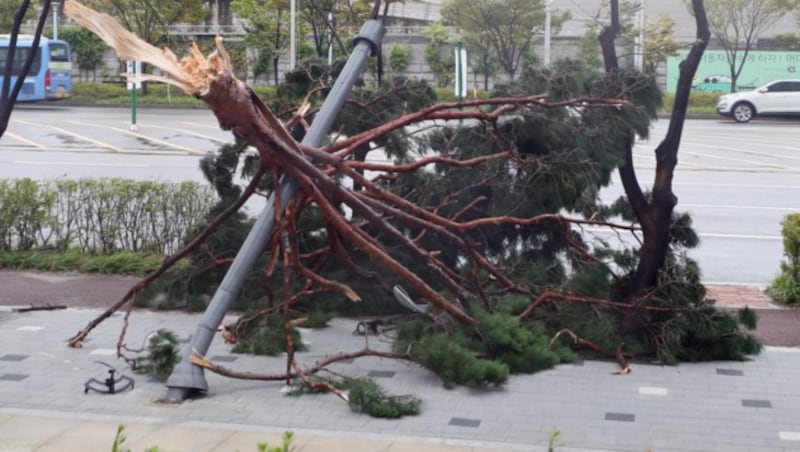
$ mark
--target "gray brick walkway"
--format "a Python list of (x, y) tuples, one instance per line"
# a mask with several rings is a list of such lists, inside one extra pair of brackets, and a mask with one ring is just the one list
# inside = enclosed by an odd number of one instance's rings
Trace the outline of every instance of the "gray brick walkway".
[[(771, 451), (800, 450), (800, 349), (771, 347), (752, 361), (687, 364), (670, 367), (634, 362), (632, 374), (619, 376), (614, 362), (590, 361), (567, 365), (532, 375), (516, 375), (502, 389), (444, 389), (436, 376), (416, 366), (390, 360), (366, 358), (334, 366), (335, 371), (352, 376), (373, 374), (386, 391), (397, 394), (413, 393), (424, 400), (422, 415), (396, 420), (375, 419), (351, 412), (343, 402), (331, 395), (285, 396), (282, 383), (232, 380), (207, 372), (210, 394), (175, 406), (158, 402), (166, 393), (164, 385), (134, 374), (113, 355), (123, 316), (117, 314), (94, 331), (82, 349), (68, 349), (64, 341), (95, 316), (96, 310), (71, 309), (64, 311), (13, 313), (7, 307), (0, 309), (0, 451), (33, 450), (109, 450), (118, 423), (129, 424), (129, 445), (135, 452), (156, 444), (168, 450), (195, 451), (256, 450), (255, 443), (267, 440), (274, 444), (285, 429), (296, 431), (298, 450), (546, 450), (548, 436), (555, 427), (562, 432), (557, 451), (594, 450), (635, 451), (654, 450)], [(338, 318), (329, 329), (302, 332), (310, 351), (298, 354), (305, 365), (338, 351), (353, 351), (364, 347), (364, 337), (351, 335), (356, 322)], [(128, 336), (129, 346), (138, 348), (148, 333), (166, 326), (186, 339), (195, 329), (198, 315), (139, 311), (132, 316)], [(285, 367), (284, 359), (233, 355), (219, 337), (208, 354), (221, 364), (242, 371), (279, 373)], [(95, 361), (106, 361), (137, 380), (135, 390), (113, 395), (83, 394), (83, 383), (88, 377), (104, 378), (107, 370)], [(369, 344), (375, 349), (388, 349), (388, 344), (372, 337)]]

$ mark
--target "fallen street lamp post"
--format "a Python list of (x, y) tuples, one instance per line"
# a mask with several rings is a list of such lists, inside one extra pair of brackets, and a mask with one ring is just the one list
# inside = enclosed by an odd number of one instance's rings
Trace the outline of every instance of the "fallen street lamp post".
[[(167, 399), (174, 402), (179, 402), (186, 398), (191, 391), (208, 391), (203, 368), (189, 362), (193, 355), (206, 355), (217, 329), (239, 292), (247, 276), (254, 266), (275, 226), (276, 220), (275, 203), (276, 199), (274, 192), (268, 199), (265, 207), (248, 235), (205, 312), (181, 360), (175, 367), (166, 384), (168, 388)], [(302, 141), (304, 145), (315, 147), (320, 145), (339, 114), (347, 97), (366, 66), (367, 58), (378, 54), (385, 31), (382, 20), (372, 19), (365, 23), (360, 32), (354, 39), (354, 47), (348, 60)], [(281, 205), (285, 207), (298, 191), (297, 181), (287, 174), (281, 179), (279, 188), (280, 192)]]

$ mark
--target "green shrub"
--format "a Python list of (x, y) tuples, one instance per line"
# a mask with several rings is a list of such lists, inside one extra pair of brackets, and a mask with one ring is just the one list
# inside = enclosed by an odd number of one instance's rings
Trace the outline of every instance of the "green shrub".
[(785, 260), (780, 263), (781, 272), (773, 281), (768, 290), (769, 294), (778, 301), (791, 304), (800, 304), (800, 214), (788, 214), (781, 223), (782, 228), (784, 255)]
[[(688, 113), (694, 113), (698, 114), (705, 113), (707, 114), (716, 113), (716, 105), (721, 95), (720, 93), (715, 93), (696, 91), (692, 91), (689, 98), (688, 109)], [(664, 93), (663, 108), (667, 111), (671, 111), (674, 101), (674, 93)]]
[(163, 255), (144, 252), (135, 252), (121, 251), (106, 255), (102, 254), (97, 255), (85, 253), (76, 248), (71, 248), (64, 251), (49, 250), (41, 251), (34, 250), (26, 251), (0, 251), (0, 268), (7, 268), (28, 269), (59, 272), (70, 271), (78, 271), (88, 273), (99, 273), (143, 276), (158, 268), (163, 260)]
[(85, 254), (108, 254), (120, 251), (150, 254), (170, 254), (180, 246), (186, 233), (196, 226), (214, 203), (216, 197), (210, 187), (193, 182), (172, 183), (118, 179), (94, 179), (37, 181), (30, 179), (1, 179), (0, 184), (0, 251), (65, 251), (73, 247)]
[(388, 62), (389, 70), (397, 74), (405, 72), (410, 64), (412, 56), (412, 52), (409, 46), (404, 44), (396, 44), (391, 47)]
[(125, 84), (121, 82), (116, 83), (75, 82), (72, 86), (72, 101), (87, 101), (98, 102), (118, 99), (122, 100), (130, 97), (130, 94), (126, 88)]

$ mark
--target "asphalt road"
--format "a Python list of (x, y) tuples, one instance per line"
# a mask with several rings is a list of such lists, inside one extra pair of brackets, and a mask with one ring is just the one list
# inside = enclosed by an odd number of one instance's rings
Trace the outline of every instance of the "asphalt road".
[[(689, 254), (701, 264), (704, 282), (767, 285), (778, 272), (782, 253), (780, 222), (786, 214), (800, 211), (800, 183), (796, 181), (800, 168), (800, 132), (797, 121), (757, 119), (747, 125), (721, 119), (686, 121), (673, 188), (679, 199), (677, 210), (691, 213), (702, 244)], [(0, 177), (122, 177), (173, 181), (204, 180), (197, 168), (199, 157), (232, 140), (230, 133), (220, 130), (212, 113), (205, 109), (138, 109), (137, 130), (131, 130), (131, 113), (125, 108), (67, 107), (52, 104), (19, 106), (13, 113), (8, 131), (0, 140)], [(663, 120), (654, 123), (649, 140), (640, 140), (635, 149), (635, 161), (640, 182), (646, 189), (652, 185), (655, 163), (653, 151), (665, 134), (667, 122)], [(617, 178), (600, 196), (611, 201), (623, 192)], [(608, 231), (598, 230), (597, 234), (606, 239), (615, 239)], [(248, 205), (252, 213), (261, 209), (257, 201)]]

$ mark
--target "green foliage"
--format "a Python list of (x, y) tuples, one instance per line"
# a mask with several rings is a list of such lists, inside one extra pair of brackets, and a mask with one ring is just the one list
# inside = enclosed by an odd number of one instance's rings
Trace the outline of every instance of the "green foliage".
[(177, 23), (198, 23), (203, 19), (206, 9), (202, 0), (182, 0), (178, 2), (170, 0), (156, 0), (145, 2), (134, 0), (118, 0), (110, 3), (104, 0), (92, 0), (86, 3), (96, 9), (107, 13), (117, 19), (122, 25), (142, 39), (152, 44), (161, 43), (167, 32), (167, 26)]
[(77, 64), (81, 72), (81, 77), (85, 74), (91, 73), (94, 80), (95, 76), (95, 71), (98, 65), (102, 62), (104, 53), (107, 47), (103, 41), (96, 35), (87, 29), (80, 27), (64, 27), (59, 30), (59, 38), (64, 40), (69, 43), (73, 53), (73, 59)]
[(130, 452), (130, 449), (124, 449), (123, 446), (127, 438), (124, 434), (125, 426), (124, 424), (119, 424), (112, 444), (112, 452)]
[[(689, 96), (688, 113), (695, 113), (716, 114), (716, 105), (721, 94), (719, 93), (714, 93), (698, 91), (692, 91)], [(674, 93), (664, 93), (663, 106), (666, 111), (671, 111), (674, 100)]]
[(163, 255), (146, 252), (136, 252), (120, 251), (109, 254), (87, 254), (76, 248), (70, 248), (63, 251), (51, 250), (12, 251), (8, 252), (0, 251), (0, 268), (7, 268), (28, 269), (57, 272), (64, 272), (75, 271), (87, 273), (99, 273), (143, 276), (157, 269), (163, 260)]
[(551, 432), (548, 438), (548, 452), (554, 452), (555, 450), (557, 441), (559, 440), (561, 436), (561, 432), (556, 428), (554, 427)]
[(164, 329), (160, 329), (150, 336), (148, 343), (146, 356), (137, 358), (136, 357), (134, 369), (136, 373), (149, 375), (158, 379), (164, 382), (170, 376), (175, 365), (180, 361), (178, 339), (174, 332)]
[[(509, 79), (515, 79), (524, 57), (535, 55), (531, 51), (533, 40), (543, 30), (545, 19), (545, 2), (541, 0), (490, 0), (478, 2), (471, 0), (446, 0), (442, 5), (441, 13), (444, 20), (458, 28), (468, 41), (474, 43), (482, 43), (484, 48), (495, 57)], [(563, 22), (570, 18), (570, 13), (555, 11), (551, 18), (552, 27), (557, 31)]]
[(2, 179), (0, 183), (0, 251), (63, 250), (76, 248), (87, 254), (95, 253), (108, 254), (120, 251), (140, 253), (168, 254), (178, 246), (184, 233), (195, 225), (212, 201), (212, 195), (208, 189), (194, 182), (173, 183), (116, 179), (95, 179), (36, 181), (29, 179)]
[[(737, 86), (737, 79), (747, 61), (743, 56), (748, 52), (756, 47), (758, 37), (767, 34), (767, 30), (790, 11), (795, 5), (795, 1), (777, 0), (761, 0), (757, 1), (737, 0), (705, 0), (704, 5), (709, 28), (713, 37), (719, 40), (721, 48), (725, 49), (728, 64), (730, 68), (731, 88), (735, 93)], [(689, 0), (683, 0), (690, 13), (694, 13)]]
[(110, 103), (118, 100), (120, 103), (125, 101), (130, 102), (130, 93), (128, 92), (124, 83), (101, 83), (79, 82), (74, 82), (72, 88), (72, 102), (82, 101), (96, 103)]
[(451, 84), (455, 66), (454, 55), (452, 54), (451, 37), (446, 28), (439, 22), (432, 22), (423, 32), (423, 36), (427, 38), (429, 42), (425, 49), (425, 59), (437, 82), (437, 86), (441, 88), (449, 86)]
[[(292, 445), (294, 435), (292, 431), (285, 431), (282, 437), (282, 444), (279, 446), (270, 447), (267, 442), (261, 443), (257, 443), (258, 452), (292, 452), (294, 449)], [(123, 448), (123, 445), (127, 439), (124, 433), (126, 426), (123, 424), (119, 424), (112, 445), (112, 452), (131, 452), (131, 448)], [(145, 449), (145, 452), (159, 452), (164, 451), (157, 446), (152, 446)]]
[(420, 410), (421, 402), (418, 398), (409, 395), (403, 396), (397, 396), (387, 395), (383, 389), (376, 383), (372, 380), (367, 378), (355, 378), (350, 381), (347, 386), (349, 389), (349, 398), (348, 403), (352, 410), (357, 412), (364, 413), (372, 417), (394, 419), (406, 416), (419, 414)]
[(479, 358), (475, 349), (477, 345), (474, 340), (461, 334), (434, 333), (421, 324), (408, 324), (400, 328), (398, 337), (393, 346), (394, 350), (398, 352), (410, 351), (414, 360), (438, 375), (446, 388), (451, 388), (457, 385), (477, 386), (486, 384), (499, 385), (506, 382), (508, 378), (509, 369), (507, 365), (497, 360)]
[[(73, 83), (72, 97), (64, 102), (79, 104), (88, 103), (106, 105), (129, 105), (131, 101), (131, 92), (127, 90), (125, 82), (120, 81), (110, 82), (77, 82)], [(194, 105), (198, 106), (202, 105), (202, 101), (185, 93), (176, 87), (164, 84), (145, 82), (147, 93), (137, 92), (137, 103), (141, 105)]]
[(409, 351), (415, 360), (441, 377), (446, 388), (459, 384), (474, 386), (488, 384), (499, 385), (507, 380), (509, 373), (531, 373), (550, 368), (559, 363), (573, 361), (575, 356), (568, 348), (557, 342), (551, 345), (549, 333), (542, 322), (522, 323), (516, 315), (497, 313), (489, 313), (477, 309), (473, 314), (477, 322), (474, 328), (456, 325), (446, 332), (438, 332), (420, 322), (401, 326), (393, 349), (398, 352)]
[[(290, 6), (287, 0), (233, 0), (231, 4), (231, 9), (237, 17), (243, 20), (245, 31), (245, 44), (256, 50), (254, 60), (250, 62), (254, 67), (253, 74), (255, 79), (260, 75), (267, 75), (268, 70), (273, 63), (272, 57), (287, 53), (290, 37), (289, 22), (288, 18)], [(299, 30), (301, 37), (308, 30), (304, 27)]]
[(570, 362), (575, 359), (574, 355), (570, 350), (559, 343), (550, 344), (550, 335), (542, 322), (535, 322), (528, 324), (522, 324), (517, 316), (505, 314), (490, 314), (478, 310), (474, 314), (485, 355), (494, 358), (507, 365), (512, 373), (531, 373), (550, 368), (562, 362)]
[(294, 435), (292, 431), (285, 431), (282, 438), (282, 444), (279, 446), (275, 446), (271, 447), (266, 443), (258, 443), (257, 446), (259, 452), (290, 452), (294, 449), (292, 445)]
[[(350, 378), (346, 377), (335, 379), (321, 378), (313, 375), (310, 382), (318, 384), (311, 386), (307, 381), (298, 381), (289, 394), (294, 396), (298, 396), (307, 393), (328, 392), (330, 385), (340, 391), (348, 392), (348, 403), (352, 410), (372, 417), (392, 419), (419, 414), (422, 401), (411, 395), (403, 395), (399, 396), (389, 395), (372, 379), (364, 377)], [(317, 383), (324, 382), (324, 385)]]
[(778, 301), (791, 304), (800, 304), (800, 214), (787, 214), (781, 224), (783, 239), (783, 249), (784, 259), (780, 264), (781, 271), (779, 275), (773, 280), (768, 290), (770, 295)]
[(800, 34), (796, 33), (782, 33), (774, 35), (774, 39), (778, 42), (781, 49), (786, 50), (800, 50)]
[(388, 62), (389, 70), (396, 74), (401, 74), (407, 70), (412, 58), (412, 53), (409, 46), (402, 44), (396, 44), (391, 47), (389, 55)]
[[(276, 356), (287, 351), (288, 345), (282, 317), (275, 315), (261, 317), (251, 322), (244, 323), (237, 327), (236, 334), (239, 342), (232, 348), (232, 352), (259, 355)], [(300, 334), (295, 328), (290, 328), (293, 346), (295, 351), (305, 351), (306, 347), (302, 342)]]
[(602, 61), (600, 53), (599, 34), (596, 27), (588, 27), (583, 37), (581, 38), (580, 45), (579, 59), (588, 67), (598, 69), (602, 67)]
[(644, 68), (647, 73), (655, 74), (659, 64), (665, 62), (667, 58), (678, 54), (679, 47), (679, 43), (675, 40), (673, 31), (675, 23), (673, 19), (666, 13), (662, 13), (654, 20), (648, 20), (645, 25), (645, 29), (643, 47), (646, 50), (643, 56), (644, 60)]
[[(23, 4), (23, 0), (0, 0), (0, 33), (4, 34), (11, 32), (15, 16), (22, 6)], [(37, 8), (35, 3), (28, 3), (23, 19), (23, 24), (29, 20), (37, 19)]]

